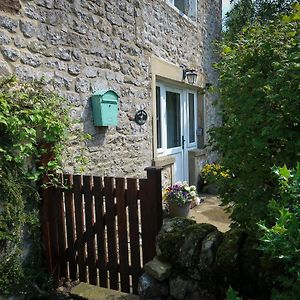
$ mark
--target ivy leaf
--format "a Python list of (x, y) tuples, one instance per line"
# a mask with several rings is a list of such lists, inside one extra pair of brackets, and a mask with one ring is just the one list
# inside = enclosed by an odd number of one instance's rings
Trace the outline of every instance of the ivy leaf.
[(284, 167), (280, 168), (279, 169), (279, 174), (285, 178), (287, 180), (290, 178), (291, 174), (289, 170), (285, 164)]

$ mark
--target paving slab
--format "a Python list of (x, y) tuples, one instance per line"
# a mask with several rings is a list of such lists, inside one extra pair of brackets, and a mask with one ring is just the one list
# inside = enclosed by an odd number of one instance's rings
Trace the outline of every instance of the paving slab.
[(90, 285), (86, 283), (80, 283), (71, 290), (70, 294), (79, 298), (79, 299), (90, 300), (140, 300), (139, 296), (124, 293), (117, 291), (99, 287), (97, 286)]
[(217, 196), (209, 194), (200, 194), (200, 198), (204, 199), (204, 201), (194, 208), (190, 209), (189, 218), (193, 219), (198, 223), (209, 223), (215, 225), (221, 232), (225, 232), (229, 230), (231, 221), (229, 217), (229, 214), (225, 212), (223, 207), (220, 206), (221, 202)]

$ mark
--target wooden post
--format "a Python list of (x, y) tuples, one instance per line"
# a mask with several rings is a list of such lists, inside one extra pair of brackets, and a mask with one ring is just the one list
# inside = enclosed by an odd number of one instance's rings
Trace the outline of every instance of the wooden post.
[[(40, 191), (39, 191), (41, 199), (40, 215), (41, 231), (41, 236), (43, 248), (43, 253), (45, 258), (46, 266), (49, 275), (50, 274), (52, 273), (52, 257), (51, 250), (50, 233), (49, 216), (51, 197), (51, 193), (48, 187), (48, 189), (44, 188), (40, 188)], [(43, 180), (42, 182), (41, 180), (41, 185), (42, 185), (45, 180)]]
[(162, 225), (162, 201), (161, 178), (161, 168), (150, 167), (145, 169), (147, 172), (147, 179), (141, 179), (140, 182), (141, 213), (142, 223), (142, 238), (143, 260), (143, 266), (154, 257), (156, 253), (156, 237)]
[(155, 219), (155, 234), (156, 236), (159, 232), (162, 226), (163, 219), (162, 202), (162, 174), (161, 176), (162, 168), (160, 167), (148, 167), (145, 169), (147, 172), (148, 186), (148, 190), (154, 203), (153, 210), (153, 216)]

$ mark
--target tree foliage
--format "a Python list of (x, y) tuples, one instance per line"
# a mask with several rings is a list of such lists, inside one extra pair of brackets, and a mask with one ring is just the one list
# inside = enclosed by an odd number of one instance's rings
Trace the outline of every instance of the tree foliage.
[(266, 23), (268, 21), (277, 19), (278, 14), (289, 14), (292, 10), (292, 4), (298, 3), (298, 0), (231, 0), (231, 3), (233, 3), (233, 8), (226, 14), (225, 19), (225, 33), (228, 38), (232, 40), (236, 39), (238, 34), (242, 31), (243, 27), (250, 25), (257, 21), (262, 23)]
[(263, 222), (259, 224), (263, 234), (261, 238), (262, 244), (261, 249), (266, 253), (272, 257), (282, 261), (285, 268), (285, 274), (281, 274), (279, 278), (279, 282), (281, 286), (281, 290), (274, 293), (277, 299), (297, 299), (300, 295), (300, 162), (295, 169), (289, 170), (286, 166), (273, 169), (279, 182), (279, 195), (269, 203), (268, 208), (270, 218), (274, 219), (272, 226), (266, 226)]
[(286, 164), (291, 168), (300, 158), (300, 101), (299, 97), (300, 61), (299, 47), (300, 37), (299, 29), (300, 11), (300, 5), (296, 5), (293, 13), (279, 18), (264, 25), (258, 22), (244, 29), (236, 41), (225, 40), (220, 46), (222, 54), (221, 62), (216, 66), (220, 72), (221, 96), (219, 101), (221, 114), (223, 118), (223, 125), (212, 130), (213, 144), (222, 156), (222, 166), (231, 171), (231, 176), (222, 180), (222, 185), (220, 189), (223, 204), (232, 206), (233, 210), (231, 216), (236, 225), (255, 230), (257, 221), (268, 219), (267, 210), (268, 203), (276, 192), (276, 185), (274, 179), (270, 175), (270, 171), (273, 166)]

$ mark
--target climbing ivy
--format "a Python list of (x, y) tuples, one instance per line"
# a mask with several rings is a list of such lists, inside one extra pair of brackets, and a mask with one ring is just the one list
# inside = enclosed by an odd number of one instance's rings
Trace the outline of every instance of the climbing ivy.
[(70, 142), (77, 141), (84, 141), (88, 136), (79, 131), (72, 130), (73, 122), (69, 114), (71, 107), (67, 101), (52, 91), (46, 90), (42, 81), (27, 83), (21, 82), (14, 77), (0, 79), (0, 296), (21, 295), (27, 298), (36, 299), (47, 285), (49, 280), (42, 270), (39, 213), (40, 200), (37, 190), (39, 180), (41, 176), (47, 174), (49, 179), (53, 173), (62, 170), (63, 163), (73, 158), (67, 150)]

